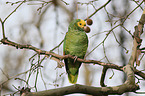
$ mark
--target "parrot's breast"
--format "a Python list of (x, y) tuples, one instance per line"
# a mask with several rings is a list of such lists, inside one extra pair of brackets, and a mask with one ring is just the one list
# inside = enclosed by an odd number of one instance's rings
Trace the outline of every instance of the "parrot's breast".
[(66, 39), (65, 44), (66, 44), (65, 47), (66, 54), (68, 54), (76, 56), (80, 58), (83, 58), (85, 55), (87, 50), (88, 42), (88, 38), (85, 32), (81, 31), (77, 31), (73, 32), (68, 32), (65, 38)]

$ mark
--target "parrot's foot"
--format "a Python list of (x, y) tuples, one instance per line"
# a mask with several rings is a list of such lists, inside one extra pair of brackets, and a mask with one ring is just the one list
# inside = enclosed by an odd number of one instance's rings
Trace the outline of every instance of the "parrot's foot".
[(74, 63), (75, 63), (78, 57), (76, 56), (74, 56)]

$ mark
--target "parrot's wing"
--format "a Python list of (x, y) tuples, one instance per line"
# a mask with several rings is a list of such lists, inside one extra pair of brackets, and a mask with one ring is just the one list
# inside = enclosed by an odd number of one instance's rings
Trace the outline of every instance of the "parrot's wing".
[(65, 51), (66, 45), (66, 37), (68, 32), (67, 32), (64, 39), (63, 50), (63, 55), (66, 55), (66, 49)]

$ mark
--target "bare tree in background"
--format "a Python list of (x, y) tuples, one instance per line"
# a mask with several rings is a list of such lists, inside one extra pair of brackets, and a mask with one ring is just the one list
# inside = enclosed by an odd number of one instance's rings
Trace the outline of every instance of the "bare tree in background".
[[(138, 96), (141, 94), (145, 94), (145, 90), (144, 84), (145, 74), (144, 55), (145, 51), (144, 36), (145, 10), (142, 8), (144, 1), (142, 0), (137, 1), (133, 0), (127, 1), (129, 0), (43, 0), (24, 0), (20, 1), (16, 0), (14, 1), (8, 0), (10, 1), (0, 1), (1, 10), (0, 13), (1, 30), (0, 41), (1, 42), (0, 49), (1, 58), (0, 61), (0, 95), (12, 95), (33, 96), (60, 96), (77, 93), (78, 94), (83, 94), (96, 96), (119, 95), (126, 94), (126, 96)], [(93, 25), (89, 27), (91, 27), (91, 31), (88, 35), (89, 39), (89, 47), (86, 56), (86, 60), (78, 58), (76, 60), (83, 63), (80, 69), (80, 73), (78, 77), (78, 84), (70, 85), (64, 67), (63, 59), (68, 58), (74, 59), (76, 57), (69, 55), (62, 55), (62, 47), (63, 39), (67, 30), (70, 21), (77, 18), (84, 19), (91, 18), (93, 21)]]

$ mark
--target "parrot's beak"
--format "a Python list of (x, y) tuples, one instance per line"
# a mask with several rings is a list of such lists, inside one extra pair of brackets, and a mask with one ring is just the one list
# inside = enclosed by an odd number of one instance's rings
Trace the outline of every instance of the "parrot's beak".
[(84, 26), (83, 28), (86, 33), (89, 33), (90, 32), (90, 28), (88, 26)]
[(86, 24), (84, 27), (83, 25), (83, 30), (85, 31)]

